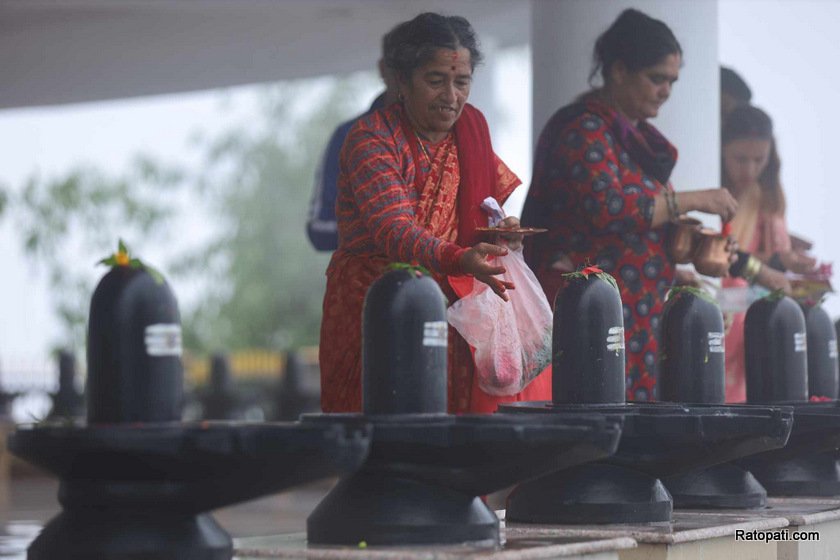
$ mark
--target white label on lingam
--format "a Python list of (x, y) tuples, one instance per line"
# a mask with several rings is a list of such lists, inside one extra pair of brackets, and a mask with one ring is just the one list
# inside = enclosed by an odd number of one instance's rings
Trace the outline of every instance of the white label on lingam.
[(606, 336), (607, 350), (609, 351), (613, 351), (617, 352), (624, 349), (624, 328), (620, 326), (609, 327), (607, 338)]
[(838, 357), (838, 349), (837, 340), (828, 340), (828, 351), (830, 359), (834, 359)]
[(423, 345), (433, 347), (447, 347), (448, 343), (448, 329), (446, 321), (424, 322), (424, 332)]
[(802, 332), (794, 333), (794, 352), (805, 352), (807, 349), (806, 333)]
[(708, 338), (708, 345), (710, 353), (724, 353), (724, 332), (708, 332), (707, 336)]
[(182, 350), (182, 337), (180, 324), (153, 324), (146, 327), (144, 334), (144, 340), (147, 354), (154, 357), (175, 356), (181, 356)]

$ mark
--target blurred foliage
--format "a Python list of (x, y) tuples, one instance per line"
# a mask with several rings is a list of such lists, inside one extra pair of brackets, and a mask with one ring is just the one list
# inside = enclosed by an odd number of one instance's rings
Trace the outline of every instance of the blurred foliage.
[[(14, 217), (24, 252), (38, 267), (45, 269), (51, 291), (53, 308), (63, 329), (62, 339), (54, 342), (56, 347), (69, 347), (80, 351), (84, 346), (86, 322), (90, 297), (93, 289), (95, 256), (112, 247), (117, 237), (160, 239), (161, 226), (173, 218), (173, 193), (184, 177), (180, 170), (137, 156), (125, 172), (118, 176), (109, 176), (94, 168), (79, 166), (56, 178), (42, 179), (36, 175), (30, 178), (16, 196), (9, 197), (9, 214)], [(75, 262), (73, 256), (79, 254), (92, 255), (86, 262)]]
[(305, 222), (316, 169), (330, 134), (339, 122), (360, 111), (358, 101), (361, 90), (371, 82), (367, 80), (342, 80), (327, 91), (320, 102), (301, 108), (300, 100), (308, 95), (305, 86), (278, 85), (268, 90), (262, 99), (259, 122), (254, 125), (238, 126), (209, 141), (202, 141), (203, 171), (195, 185), (221, 219), (221, 231), (202, 251), (185, 256), (176, 270), (204, 274), (212, 281), (207, 294), (185, 322), (185, 339), (190, 347), (201, 349), (262, 347), (281, 348), (317, 344), (328, 254), (314, 252), (305, 236)]
[[(316, 168), (331, 132), (340, 122), (362, 111), (376, 83), (371, 73), (332, 80), (310, 80), (262, 87), (256, 113), (218, 133), (195, 133), (191, 148), (198, 156), (199, 164), (161, 162), (151, 157), (137, 157), (124, 174), (109, 177), (97, 169), (80, 167), (50, 180), (32, 176), (18, 196), (10, 197), (8, 211), (15, 216), (26, 255), (47, 270), (55, 310), (66, 333), (60, 344), (82, 349), (88, 302), (98, 273), (89, 266), (120, 237), (131, 243), (137, 255), (156, 249), (168, 254), (170, 260), (159, 267), (189, 289), (188, 297), (180, 296), (185, 348), (199, 352), (257, 347), (281, 349), (317, 343), (328, 254), (316, 253), (306, 238), (305, 223)], [(74, 267), (67, 255), (92, 255), (90, 261)], [(196, 221), (202, 235), (193, 235)]]

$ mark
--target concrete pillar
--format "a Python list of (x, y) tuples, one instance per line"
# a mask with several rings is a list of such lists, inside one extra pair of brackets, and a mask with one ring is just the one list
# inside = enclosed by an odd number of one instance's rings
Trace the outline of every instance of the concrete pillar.
[(625, 8), (633, 7), (665, 22), (673, 30), (683, 49), (683, 68), (670, 98), (652, 123), (679, 149), (679, 160), (672, 176), (672, 182), (679, 191), (715, 187), (720, 184), (719, 159), (719, 74), (717, 26), (718, 6), (715, 0), (532, 0), (533, 132), (534, 144), (546, 122), (557, 109), (569, 103), (578, 95), (590, 89), (587, 80), (592, 67), (592, 56), (595, 40)]
[[(510, 127), (507, 121), (506, 107), (500, 106), (499, 85), (505, 80), (505, 76), (500, 72), (498, 40), (490, 34), (481, 34), (480, 39), (480, 48), (484, 56), (484, 62), (475, 69), (469, 102), (481, 110), (487, 120), (495, 152), (510, 166), (515, 166), (508, 156), (510, 147), (509, 143)], [(506, 214), (519, 216), (524, 202), (526, 186), (516, 190), (504, 206)], [(527, 173), (530, 169), (519, 169), (520, 178), (527, 179), (521, 175), (523, 171)], [(527, 87), (518, 83), (516, 87)]]

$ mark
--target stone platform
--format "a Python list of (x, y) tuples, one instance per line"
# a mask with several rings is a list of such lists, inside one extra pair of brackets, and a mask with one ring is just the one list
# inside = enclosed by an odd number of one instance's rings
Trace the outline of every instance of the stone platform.
[(364, 559), (385, 560), (542, 560), (556, 559), (573, 560), (619, 560), (619, 551), (636, 547), (636, 541), (626, 537), (594, 538), (579, 538), (559, 536), (504, 535), (505, 542), (501, 548), (466, 545), (401, 547), (366, 547), (362, 544), (357, 547), (307, 547), (304, 532), (286, 535), (238, 539), (234, 540), (236, 560), (255, 560), (259, 558), (309, 559), (316, 560), (360, 560)]
[[(502, 521), (503, 547), (491, 548), (473, 545), (417, 547), (367, 547), (363, 542), (357, 547), (307, 547), (304, 533), (235, 539), (236, 559), (241, 560), (264, 558), (335, 560), (377, 559), (382, 560), (527, 560), (531, 559), (632, 560), (825, 560), (836, 558), (840, 545), (840, 499), (794, 498), (771, 498), (766, 508), (751, 510), (675, 510), (672, 523), (636, 525), (570, 525), (504, 524), (504, 510), (496, 512)], [(818, 531), (820, 541), (769, 540), (736, 540), (736, 534), (755, 535), (754, 531), (792, 536), (794, 531)]]
[(780, 516), (752, 515), (748, 512), (733, 512), (723, 515), (718, 512), (707, 512), (675, 510), (672, 523), (634, 525), (540, 525), (512, 524), (507, 527), (507, 535), (528, 535), (536, 537), (562, 536), (568, 538), (630, 538), (637, 542), (637, 547), (618, 551), (620, 560), (693, 560), (697, 559), (734, 560), (777, 559), (776, 543), (735, 541), (736, 531), (766, 531), (784, 528), (789, 525), (788, 519)]

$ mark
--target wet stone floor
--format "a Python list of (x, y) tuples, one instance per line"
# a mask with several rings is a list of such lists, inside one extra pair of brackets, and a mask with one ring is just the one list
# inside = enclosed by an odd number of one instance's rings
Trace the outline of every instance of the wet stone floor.
[[(335, 480), (324, 480), (304, 486), (300, 486), (284, 493), (217, 510), (213, 514), (216, 520), (235, 538), (272, 535), (305, 531), (306, 518), (334, 484)], [(0, 560), (25, 560), (27, 546), (38, 534), (45, 523), (60, 511), (57, 499), (58, 484), (56, 480), (45, 475), (29, 475), (11, 478), (4, 496), (0, 491)]]

